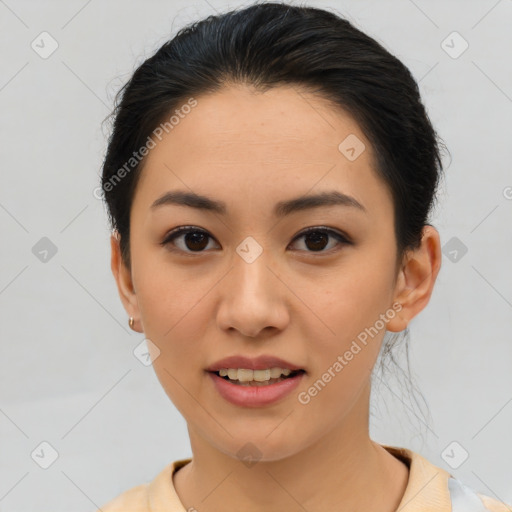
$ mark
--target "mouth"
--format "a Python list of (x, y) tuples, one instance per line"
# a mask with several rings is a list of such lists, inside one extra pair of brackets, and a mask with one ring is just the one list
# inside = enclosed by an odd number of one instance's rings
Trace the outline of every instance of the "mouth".
[(227, 381), (235, 385), (249, 387), (263, 387), (278, 383), (288, 379), (292, 379), (306, 372), (302, 369), (293, 370), (284, 368), (274, 367), (262, 370), (256, 370), (241, 368), (221, 368), (220, 370), (210, 372)]
[(221, 367), (217, 369), (211, 369), (207, 371), (213, 385), (216, 390), (222, 398), (238, 407), (264, 407), (273, 405), (290, 396), (292, 392), (296, 389), (307, 374), (305, 370), (275, 367), (255, 370), (244, 368), (225, 368)]
[(254, 358), (250, 358), (244, 355), (233, 355), (217, 361), (206, 368), (206, 372), (209, 376), (214, 387), (222, 398), (239, 407), (260, 407), (269, 406), (277, 403), (289, 396), (300, 384), (307, 373), (305, 369), (296, 364), (276, 356), (268, 354), (264, 354)]

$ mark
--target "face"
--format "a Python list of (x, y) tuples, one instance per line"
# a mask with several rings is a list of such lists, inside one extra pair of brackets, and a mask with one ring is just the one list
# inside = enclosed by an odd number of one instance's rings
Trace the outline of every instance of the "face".
[[(125, 307), (149, 340), (155, 372), (168, 396), (186, 419), (190, 432), (212, 447), (233, 456), (249, 442), (257, 446), (263, 460), (275, 460), (297, 453), (353, 419), (364, 398), (386, 328), (383, 319), (395, 318), (389, 324), (396, 330), (404, 329), (404, 310), (399, 315), (392, 307), (400, 291), (404, 291), (408, 276), (395, 274), (396, 244), (392, 198), (386, 185), (376, 176), (372, 146), (353, 119), (315, 95), (289, 87), (279, 87), (262, 94), (245, 87), (230, 87), (214, 94), (197, 97), (197, 106), (157, 142), (147, 157), (131, 208), (131, 271), (122, 267), (116, 276)], [(270, 355), (304, 371), (280, 384), (284, 394), (232, 384), (206, 371), (221, 359), (238, 355), (251, 359)], [(225, 208), (220, 209), (181, 204), (168, 200), (152, 208), (153, 203), (170, 191), (203, 195)], [(324, 193), (338, 199), (328, 204), (287, 202)], [(264, 368), (285, 366), (269, 361)], [(189, 227), (189, 232), (175, 233), (178, 227)], [(235, 362), (227, 367), (248, 368)]]

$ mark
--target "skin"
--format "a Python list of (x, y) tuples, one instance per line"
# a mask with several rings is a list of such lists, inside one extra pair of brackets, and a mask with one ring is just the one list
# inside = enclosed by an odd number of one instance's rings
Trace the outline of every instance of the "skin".
[[(438, 230), (425, 225), (420, 248), (408, 252), (396, 273), (397, 257), (393, 206), (389, 190), (376, 173), (372, 147), (354, 119), (315, 94), (283, 85), (261, 94), (246, 86), (229, 85), (219, 92), (197, 97), (198, 103), (148, 154), (131, 209), (131, 270), (121, 260), (118, 237), (111, 236), (112, 269), (124, 307), (135, 320), (134, 329), (146, 335), (161, 352), (152, 364), (163, 388), (187, 422), (194, 460), (174, 474), (174, 484), (182, 504), (205, 512), (266, 511), (372, 510), (389, 512), (397, 509), (408, 482), (408, 467), (369, 438), (370, 377), (386, 330), (399, 333), (427, 305), (442, 261)], [(298, 389), (273, 405), (256, 408), (234, 406), (218, 394), (204, 369), (219, 359), (237, 354), (253, 357), (269, 353), (296, 364), (307, 372)], [(403, 307), (369, 342), (306, 406), (297, 399), (348, 349), (355, 338), (395, 304)], [(297, 212), (278, 220), (271, 215), (276, 202), (331, 189), (351, 195), (364, 205), (366, 212), (344, 206), (331, 206)], [(151, 213), (150, 204), (168, 190), (190, 190), (227, 203), (227, 216), (176, 205), (166, 205)], [(166, 247), (159, 245), (171, 229), (189, 224), (210, 234), (200, 253), (182, 236)], [(331, 236), (320, 249), (299, 233), (310, 226), (325, 226), (348, 235), (353, 244), (340, 244)], [(349, 134), (355, 134), (367, 147), (355, 161), (348, 160), (337, 147)], [(235, 249), (249, 235), (264, 249), (261, 255), (249, 265)], [(261, 459), (249, 468), (238, 459), (237, 452), (250, 441), (261, 452)]]

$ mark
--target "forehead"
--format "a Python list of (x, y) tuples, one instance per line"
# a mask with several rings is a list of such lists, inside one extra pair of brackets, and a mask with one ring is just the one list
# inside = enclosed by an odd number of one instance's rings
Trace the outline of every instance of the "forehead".
[[(336, 189), (353, 196), (371, 210), (372, 205), (382, 213), (382, 208), (390, 206), (391, 196), (376, 173), (372, 146), (355, 120), (346, 112), (319, 96), (292, 86), (280, 86), (262, 93), (246, 86), (229, 86), (217, 92), (196, 97), (197, 105), (178, 118), (179, 122), (161, 136), (146, 158), (134, 201), (147, 210), (158, 196), (170, 189), (188, 189), (216, 197), (229, 203), (268, 202), (316, 191)], [(353, 146), (359, 154), (356, 159), (347, 157), (346, 146)]]

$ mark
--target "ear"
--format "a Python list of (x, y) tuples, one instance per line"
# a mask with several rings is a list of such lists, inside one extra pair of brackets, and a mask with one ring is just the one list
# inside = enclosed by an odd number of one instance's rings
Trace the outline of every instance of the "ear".
[(111, 245), (111, 266), (112, 272), (116, 281), (119, 294), (124, 307), (129, 316), (134, 318), (133, 330), (143, 333), (143, 331), (140, 327), (140, 315), (136, 293), (132, 282), (131, 271), (122, 260), (120, 244), (120, 234), (115, 230), (111, 235), (110, 239)]
[(439, 234), (433, 226), (425, 225), (422, 232), (422, 238), (420, 247), (407, 253), (401, 268), (397, 277), (393, 301), (401, 304), (401, 308), (393, 319), (389, 320), (386, 327), (387, 331), (399, 332), (405, 329), (410, 321), (428, 304), (441, 264), (442, 257)]

